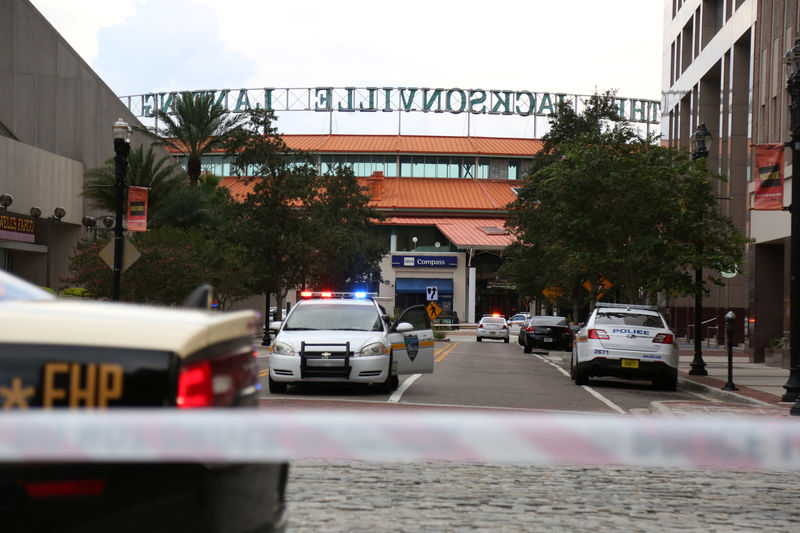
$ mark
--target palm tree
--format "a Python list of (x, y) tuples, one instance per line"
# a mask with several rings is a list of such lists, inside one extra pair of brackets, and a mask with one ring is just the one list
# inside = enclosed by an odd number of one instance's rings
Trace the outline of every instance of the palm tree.
[[(185, 92), (175, 95), (169, 113), (157, 108), (153, 113), (157, 126), (151, 129), (136, 128), (154, 139), (154, 144), (171, 148), (187, 156), (187, 168), (190, 186), (196, 187), (201, 173), (201, 159), (204, 154), (221, 147), (231, 132), (241, 124), (243, 116), (230, 114), (221, 103), (215, 103), (213, 93), (196, 93)], [(159, 122), (163, 124), (160, 128)]]
[[(143, 187), (148, 187), (148, 208), (151, 214), (158, 210), (165, 197), (185, 183), (185, 173), (181, 167), (172, 161), (168, 154), (157, 159), (151, 146), (145, 151), (144, 146), (140, 145), (130, 151), (128, 159), (127, 185)], [(116, 207), (116, 185), (115, 160), (111, 157), (103, 166), (90, 169), (84, 174), (86, 178), (82, 194), (93, 202), (97, 207), (106, 209), (112, 213)], [(127, 196), (122, 200), (127, 203)]]

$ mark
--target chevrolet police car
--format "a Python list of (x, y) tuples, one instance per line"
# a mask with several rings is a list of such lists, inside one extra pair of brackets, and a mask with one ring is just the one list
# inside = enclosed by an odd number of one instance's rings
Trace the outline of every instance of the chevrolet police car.
[(434, 333), (425, 307), (421, 305), (411, 307), (402, 312), (394, 322), (390, 322), (382, 307), (365, 292), (347, 293), (315, 292), (303, 291), (299, 300), (282, 323), (270, 326), (279, 330), (271, 347), (269, 359), (269, 388), (272, 393), (287, 392), (287, 385), (305, 382), (340, 382), (373, 384), (378, 386), (383, 394), (398, 389), (398, 375), (433, 372)]
[[(129, 407), (192, 408), (256, 406), (259, 384), (253, 339), (257, 315), (250, 311), (225, 313), (203, 309), (183, 309), (59, 298), (0, 270), (0, 404), (3, 409), (99, 409)], [(0, 464), (0, 522), (2, 531), (79, 531), (83, 532), (138, 531), (242, 532), (286, 530), (285, 490), (288, 468), (287, 464), (225, 465), (194, 464), (177, 460), (173, 463), (123, 464), (90, 463)]]
[(667, 390), (674, 390), (677, 385), (679, 351), (675, 337), (657, 307), (653, 306), (603, 303), (598, 301), (595, 309), (576, 335), (570, 363), (570, 372), (577, 385), (586, 385), (590, 376), (611, 376), (625, 378), (651, 380), (656, 387)]

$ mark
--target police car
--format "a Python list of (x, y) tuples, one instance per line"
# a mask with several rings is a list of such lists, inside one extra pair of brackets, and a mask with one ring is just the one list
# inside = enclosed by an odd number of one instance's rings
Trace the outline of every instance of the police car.
[(674, 335), (656, 306), (603, 303), (598, 301), (595, 309), (576, 335), (570, 363), (571, 376), (577, 385), (586, 385), (590, 376), (611, 376), (623, 378), (652, 380), (655, 387), (673, 391), (677, 385), (679, 350)]
[[(0, 270), (0, 409), (9, 410), (51, 409), (65, 414), (76, 409), (233, 407), (256, 407), (259, 384), (253, 339), (258, 315), (251, 311), (225, 313), (206, 309), (183, 309), (59, 298)], [(288, 464), (196, 464), (176, 458), (173, 463), (120, 464), (92, 463), (0, 464), (0, 513), (3, 531), (174, 531), (221, 532), (284, 531), (287, 524), (285, 494)], [(90, 445), (92, 436), (75, 435), (75, 440)]]
[(385, 394), (398, 388), (398, 374), (433, 373), (434, 340), (432, 327), (425, 307), (421, 305), (409, 307), (391, 323), (382, 307), (365, 292), (341, 293), (302, 291), (299, 300), (282, 323), (270, 325), (278, 331), (271, 348), (269, 359), (269, 388), (272, 393), (285, 393), (289, 384), (305, 382), (340, 382), (374, 384)]

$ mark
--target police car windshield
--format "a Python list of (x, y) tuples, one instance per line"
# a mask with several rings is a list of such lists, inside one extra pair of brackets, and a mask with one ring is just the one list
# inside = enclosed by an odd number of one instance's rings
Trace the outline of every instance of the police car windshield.
[(4, 271), (0, 270), (0, 302), (11, 301), (51, 300), (56, 298), (55, 296)]
[(298, 305), (289, 316), (283, 329), (284, 331), (299, 330), (343, 330), (366, 331), (380, 331), (384, 328), (381, 318), (375, 307), (371, 305), (352, 305), (331, 303), (323, 305)]
[(660, 328), (666, 327), (663, 321), (659, 315), (638, 313), (606, 311), (599, 311), (595, 319), (595, 325), (619, 325), (638, 326)]

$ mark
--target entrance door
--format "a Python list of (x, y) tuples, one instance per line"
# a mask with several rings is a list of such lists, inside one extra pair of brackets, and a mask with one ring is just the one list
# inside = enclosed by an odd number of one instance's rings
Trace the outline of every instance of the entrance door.
[[(419, 305), (408, 308), (402, 312), (392, 325), (389, 337), (392, 347), (393, 364), (397, 369), (396, 374), (433, 373), (433, 365), (434, 343), (433, 332), (425, 306)], [(402, 323), (410, 323), (413, 328), (408, 331), (397, 331), (397, 326)]]

